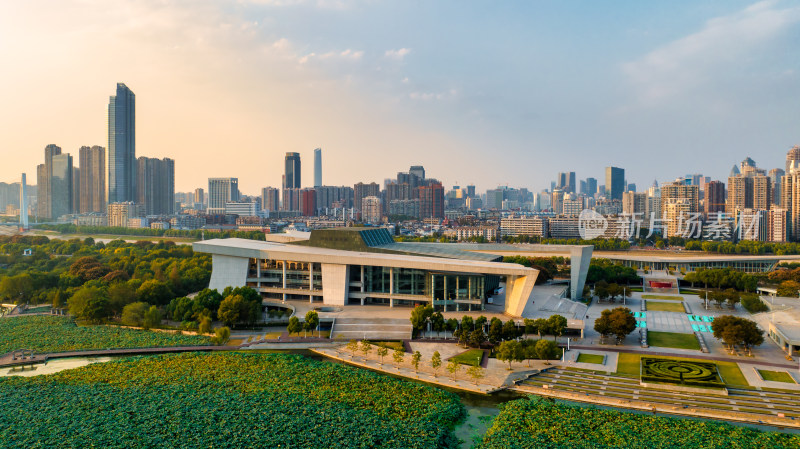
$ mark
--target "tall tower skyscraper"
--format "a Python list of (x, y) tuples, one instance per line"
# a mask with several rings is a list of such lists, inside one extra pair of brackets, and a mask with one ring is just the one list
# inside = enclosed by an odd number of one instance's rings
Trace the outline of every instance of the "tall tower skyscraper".
[(136, 184), (135, 127), (135, 95), (124, 83), (117, 83), (116, 95), (110, 97), (108, 109), (108, 148), (109, 152), (108, 165), (109, 170), (108, 183), (108, 202), (117, 202), (136, 201)]
[(606, 180), (605, 187), (606, 197), (609, 199), (615, 199), (622, 200), (622, 194), (625, 189), (625, 173), (624, 169), (615, 167), (606, 167)]
[(20, 192), (20, 227), (26, 231), (28, 227), (28, 214), (27, 191), (26, 174), (22, 173), (21, 177)]
[(321, 152), (322, 152), (321, 148), (316, 148), (314, 151), (314, 187), (318, 187), (322, 186), (322, 156)]
[(96, 212), (106, 212), (106, 187), (105, 164), (106, 166), (105, 148), (101, 146), (82, 146), (79, 151), (80, 177), (80, 199), (79, 204), (81, 213)]
[(285, 171), (283, 188), (301, 188), (301, 165), (299, 153), (293, 152), (287, 152), (285, 158)]
[(53, 175), (53, 158), (61, 154), (61, 148), (54, 144), (50, 144), (45, 147), (45, 162), (37, 167), (37, 216), (42, 217), (52, 218), (52, 209), (51, 211), (52, 202), (51, 198), (52, 192), (51, 183)]

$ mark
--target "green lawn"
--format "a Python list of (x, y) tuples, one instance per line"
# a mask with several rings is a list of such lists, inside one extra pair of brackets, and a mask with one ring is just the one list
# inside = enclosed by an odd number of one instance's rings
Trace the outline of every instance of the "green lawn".
[(471, 349), (469, 350), (450, 358), (449, 360), (454, 360), (461, 364), (472, 366), (479, 366), (481, 362), (483, 357), (484, 351), (479, 349)]
[[(391, 350), (395, 350), (399, 349), (401, 350), (405, 350), (404, 346), (402, 341), (370, 341), (370, 343), (376, 346), (385, 347)], [(328, 333), (329, 335), (329, 330)]]
[(649, 346), (674, 348), (679, 349), (684, 349), (701, 350), (700, 345), (694, 334), (688, 334), (668, 332), (663, 332), (649, 331), (647, 334), (647, 338)]
[[(715, 361), (719, 373), (726, 385), (731, 386), (749, 386), (737, 363), (731, 362), (727, 362)], [(640, 374), (640, 361), (641, 355), (632, 353), (620, 353), (618, 357), (617, 370), (615, 374), (625, 376), (634, 377), (638, 378)], [(660, 357), (658, 358), (663, 358), (679, 360), (702, 361), (708, 361), (703, 359), (699, 359), (675, 357)]]
[(604, 364), (605, 356), (597, 354), (579, 353), (577, 360), (578, 363), (583, 363)]
[(674, 302), (647, 302), (647, 311), (656, 311), (673, 312), (686, 313), (682, 303)]
[(770, 381), (788, 383), (797, 383), (795, 381), (789, 373), (784, 371), (758, 370), (762, 378), (766, 381)]
[(658, 295), (652, 294), (644, 294), (643, 296), (642, 294), (642, 299), (653, 299), (668, 300), (672, 300), (683, 301), (684, 298), (681, 296)]

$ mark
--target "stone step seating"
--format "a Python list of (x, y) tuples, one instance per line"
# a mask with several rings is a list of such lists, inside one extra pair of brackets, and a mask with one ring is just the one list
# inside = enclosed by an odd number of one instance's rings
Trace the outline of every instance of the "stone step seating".
[(382, 339), (397, 340), (410, 339), (412, 335), (412, 325), (408, 319), (374, 318), (336, 318), (331, 333), (331, 338), (347, 340), (354, 339)]

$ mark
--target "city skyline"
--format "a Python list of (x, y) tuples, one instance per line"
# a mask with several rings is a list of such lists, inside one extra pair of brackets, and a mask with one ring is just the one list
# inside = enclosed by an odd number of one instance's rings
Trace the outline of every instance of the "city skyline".
[[(385, 5), (344, 2), (290, 5), (241, 3), (238, 8), (209, 2), (196, 8), (132, 2), (124, 15), (116, 8), (94, 8), (90, 2), (42, 9), (22, 4), (4, 4), (2, 8), (0, 48), (13, 71), (2, 75), (0, 94), (16, 107), (0, 116), (8, 127), (0, 136), (0, 147), (10, 159), (0, 170), (2, 181), (16, 180), (21, 172), (33, 173), (42, 147), (53, 142), (74, 155), (82, 145), (106, 145), (104, 99), (115, 82), (124, 82), (138, 93), (137, 146), (147, 154), (178, 160), (176, 191), (189, 191), (204, 185), (209, 176), (238, 176), (246, 193), (257, 194), (263, 186), (279, 186), (282, 169), (276, 161), (287, 152), (299, 152), (310, 163), (312, 150), (321, 145), (326, 151), (326, 185), (352, 185), (348, 164), (355, 158), (377, 183), (393, 175), (397, 167), (421, 163), (440, 176), (445, 186), (475, 184), (482, 190), (505, 184), (538, 190), (547, 186), (557, 171), (575, 171), (579, 179), (603, 177), (597, 167), (616, 166), (626, 169), (627, 181), (642, 186), (696, 171), (724, 181), (729, 166), (750, 155), (766, 168), (783, 167), (784, 152), (798, 143), (792, 103), (799, 88), (795, 46), (800, 20), (800, 8), (784, 1), (768, 2), (717, 2), (617, 7), (518, 4), (468, 8), (439, 23), (417, 18), (458, 9), (449, 3)], [(380, 39), (368, 40), (373, 26), (392, 22), (419, 25), (418, 37), (382, 28)], [(474, 161), (499, 153), (506, 157), (475, 170)], [(329, 25), (311, 35), (298, 32), (321, 22)], [(469, 35), (475, 26), (484, 30), (488, 40)], [(56, 70), (39, 70), (40, 60), (50, 62)], [(279, 23), (286, 16), (295, 19), (293, 28)], [(9, 48), (10, 42), (29, 42), (26, 48)], [(561, 154), (574, 154), (569, 164), (562, 163)], [(56, 56), (59, 48), (71, 49), (66, 56)], [(157, 64), (164, 68), (156, 72), (145, 67)], [(313, 179), (308, 162), (304, 179)], [(266, 65), (276, 68), (267, 75), (261, 69)], [(440, 31), (449, 30), (452, 37), (443, 39)], [(663, 156), (656, 166), (650, 154)]]

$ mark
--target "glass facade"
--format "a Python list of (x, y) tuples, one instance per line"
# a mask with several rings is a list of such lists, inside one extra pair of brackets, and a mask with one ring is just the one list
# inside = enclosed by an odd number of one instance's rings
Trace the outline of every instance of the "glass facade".
[[(488, 291), (496, 287), (499, 280), (497, 276), (478, 274), (439, 272), (410, 268), (392, 268), (388, 267), (351, 265), (349, 270), (348, 289), (348, 304), (385, 304), (414, 306), (423, 303), (432, 303), (437, 310), (472, 310), (482, 308)], [(317, 263), (250, 258), (248, 268), (247, 285), (261, 290), (265, 298), (280, 299), (307, 299), (310, 295), (323, 290), (321, 264)], [(317, 296), (313, 299), (322, 300), (321, 296)], [(298, 290), (310, 292), (301, 294)]]
[(612, 259), (613, 261), (618, 262), (627, 267), (631, 267), (640, 270), (646, 269), (651, 270), (664, 270), (683, 271), (687, 272), (694, 271), (699, 268), (711, 269), (718, 268), (728, 268), (749, 273), (755, 273), (768, 272), (774, 269), (778, 262), (778, 259), (753, 260), (737, 260), (733, 258), (729, 260), (709, 260), (705, 261), (701, 260), (669, 261), (647, 261), (624, 259)]

